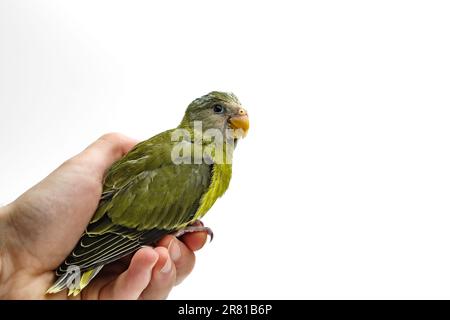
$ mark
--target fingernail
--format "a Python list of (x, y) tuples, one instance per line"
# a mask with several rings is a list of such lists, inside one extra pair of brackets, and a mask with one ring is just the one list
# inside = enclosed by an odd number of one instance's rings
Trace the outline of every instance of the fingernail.
[(177, 240), (173, 239), (170, 243), (168, 247), (169, 254), (172, 261), (176, 262), (181, 256), (181, 251), (180, 247), (177, 242)]
[(170, 272), (172, 268), (171, 258), (167, 258), (167, 260), (165, 264), (161, 269), (160, 272), (164, 274), (166, 274)]

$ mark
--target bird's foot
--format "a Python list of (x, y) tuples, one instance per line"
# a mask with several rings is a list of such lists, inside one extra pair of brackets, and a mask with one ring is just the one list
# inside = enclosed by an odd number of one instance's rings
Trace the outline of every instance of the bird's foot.
[(178, 238), (182, 236), (187, 233), (198, 232), (206, 232), (210, 237), (210, 242), (214, 239), (214, 234), (211, 228), (203, 226), (203, 224), (199, 221), (197, 221), (192, 224), (188, 226), (183, 229), (179, 230), (173, 234), (174, 236)]

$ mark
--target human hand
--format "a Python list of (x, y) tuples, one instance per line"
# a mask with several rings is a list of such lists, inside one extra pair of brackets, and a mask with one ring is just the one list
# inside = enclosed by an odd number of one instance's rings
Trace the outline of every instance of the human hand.
[(156, 248), (146, 247), (142, 248), (130, 256), (105, 266), (98, 276), (77, 297), (67, 297), (66, 291), (51, 295), (44, 294), (54, 281), (54, 271), (71, 252), (80, 238), (96, 209), (101, 195), (104, 172), (117, 160), (129, 151), (138, 142), (119, 134), (114, 133), (103, 136), (78, 155), (66, 161), (47, 177), (6, 207), (0, 208), (0, 298), (8, 299), (163, 299), (167, 297), (174, 285), (179, 284), (192, 271), (195, 261), (195, 251), (203, 247), (207, 238), (206, 232), (186, 234), (179, 240), (172, 236), (166, 236), (158, 244)]

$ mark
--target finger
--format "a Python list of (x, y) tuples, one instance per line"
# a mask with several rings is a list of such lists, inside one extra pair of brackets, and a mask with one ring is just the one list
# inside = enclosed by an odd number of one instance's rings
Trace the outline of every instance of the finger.
[(102, 179), (105, 171), (116, 161), (122, 157), (136, 145), (137, 140), (130, 138), (118, 133), (109, 133), (102, 136), (83, 151), (69, 161), (71, 161), (81, 165), (86, 166), (91, 169), (92, 174)]
[(170, 256), (175, 265), (176, 271), (176, 280), (175, 284), (181, 283), (192, 271), (194, 267), (195, 263), (195, 255), (192, 250), (188, 248), (185, 244), (173, 236), (170, 235), (163, 238), (157, 245), (167, 248)]
[(158, 261), (153, 269), (152, 273), (152, 277), (150, 283), (144, 291), (142, 292), (141, 299), (150, 300), (159, 300), (167, 298), (171, 290), (175, 283), (176, 277), (176, 270), (174, 264), (171, 260), (167, 249), (163, 247), (158, 247), (155, 249), (159, 256)]
[(137, 299), (149, 284), (152, 277), (152, 271), (157, 263), (159, 255), (152, 247), (144, 247), (137, 251), (134, 255), (127, 270), (121, 274), (115, 280), (108, 284), (100, 290), (99, 299), (110, 299), (133, 300)]
[[(181, 237), (181, 239), (186, 245), (189, 249), (193, 251), (197, 251), (201, 249), (205, 244), (207, 240), (208, 236), (207, 232), (195, 232), (193, 233), (187, 233)], [(204, 226), (203, 222), (200, 220), (196, 220), (195, 222), (190, 225), (194, 226)]]
[(191, 250), (195, 252), (199, 250), (204, 246), (207, 241), (208, 236), (207, 232), (195, 232), (191, 233), (188, 233), (182, 236), (181, 239), (184, 244)]

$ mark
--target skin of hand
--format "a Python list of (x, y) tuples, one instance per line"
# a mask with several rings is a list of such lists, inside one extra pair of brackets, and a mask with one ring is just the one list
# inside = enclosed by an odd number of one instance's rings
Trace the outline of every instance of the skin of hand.
[(195, 263), (195, 251), (201, 249), (207, 240), (207, 234), (203, 232), (187, 234), (179, 240), (169, 235), (164, 237), (155, 248), (143, 247), (130, 256), (105, 266), (101, 272), (81, 294), (75, 297), (67, 297), (67, 291), (62, 291), (57, 294), (45, 295), (46, 291), (54, 281), (54, 271), (75, 246), (96, 209), (101, 195), (104, 173), (113, 163), (129, 151), (138, 142), (120, 134), (110, 133), (101, 137), (78, 155), (66, 161), (47, 177), (22, 195), (12, 203), (0, 209), (0, 299), (165, 299), (175, 285), (183, 281), (191, 272)]

